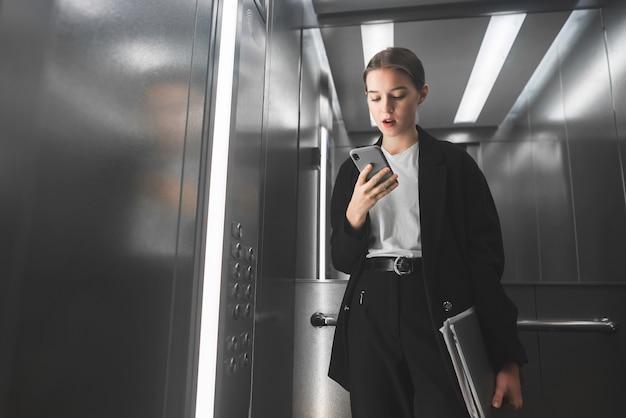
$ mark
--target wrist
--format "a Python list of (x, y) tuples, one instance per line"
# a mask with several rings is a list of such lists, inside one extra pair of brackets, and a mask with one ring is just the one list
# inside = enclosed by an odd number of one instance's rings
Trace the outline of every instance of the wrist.
[(508, 362), (510, 363), (504, 363), (501, 368), (501, 372), (502, 371), (519, 376), (520, 371), (520, 367), (518, 363), (512, 362)]

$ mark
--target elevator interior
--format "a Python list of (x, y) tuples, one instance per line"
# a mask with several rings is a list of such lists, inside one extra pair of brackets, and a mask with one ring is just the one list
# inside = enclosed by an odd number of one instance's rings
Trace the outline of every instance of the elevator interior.
[[(398, 0), (384, 3), (362, 0), (270, 0), (146, 2), (56, 0), (28, 2), (4, 0), (0, 4), (0, 298), (0, 417), (320, 417), (349, 417), (346, 393), (325, 376), (333, 328), (312, 326), (313, 313), (336, 314), (346, 278), (334, 271), (327, 258), (325, 210), (336, 169), (352, 146), (373, 142), (376, 135), (369, 122), (360, 79), (363, 64), (360, 25), (379, 21), (394, 22), (395, 44), (412, 48), (423, 58), (431, 92), (419, 122), (437, 137), (464, 144), (480, 164), (490, 183), (502, 221), (508, 263), (503, 280), (528, 326), (520, 331), (531, 360), (524, 372), (525, 417), (621, 417), (626, 371), (624, 332), (580, 331), (558, 327), (571, 320), (626, 322), (626, 196), (624, 183), (626, 104), (626, 6), (618, 0), (596, 1), (443, 2)], [(477, 124), (454, 125), (451, 121), (491, 14), (528, 12), (516, 46)], [(220, 68), (230, 69), (230, 101), (221, 101)], [(210, 356), (200, 347), (210, 319), (216, 324)], [(554, 42), (571, 17), (581, 24), (572, 38)], [(553, 43), (557, 54), (545, 59), (546, 77), (531, 77)], [(211, 225), (211, 209), (222, 215), (220, 226)], [(225, 182), (213, 183), (221, 161)], [(202, 372), (207, 357), (214, 371)], [(221, 195), (221, 209), (213, 206)]]

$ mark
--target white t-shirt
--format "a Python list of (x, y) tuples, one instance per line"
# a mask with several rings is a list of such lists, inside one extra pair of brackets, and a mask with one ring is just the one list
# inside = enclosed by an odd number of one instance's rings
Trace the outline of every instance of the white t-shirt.
[(419, 143), (417, 143), (399, 154), (391, 155), (382, 147), (381, 147), (394, 173), (398, 174), (398, 187), (378, 202), (369, 212), (370, 216), (372, 233), (375, 239), (369, 250), (367, 257), (400, 256), (421, 257), (422, 252), (421, 239), (418, 182), (418, 171)]

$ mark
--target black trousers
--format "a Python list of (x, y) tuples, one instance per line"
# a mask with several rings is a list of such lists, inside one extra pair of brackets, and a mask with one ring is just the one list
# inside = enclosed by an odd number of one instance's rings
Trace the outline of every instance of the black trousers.
[(429, 317), (424, 285), (421, 272), (399, 277), (393, 272), (364, 272), (358, 283), (351, 306), (348, 333), (348, 343), (351, 409), (353, 418), (468, 418), (468, 413), (461, 399), (459, 385), (448, 376), (444, 362), (447, 358), (442, 355), (436, 339), (441, 338), (439, 330), (433, 330)]

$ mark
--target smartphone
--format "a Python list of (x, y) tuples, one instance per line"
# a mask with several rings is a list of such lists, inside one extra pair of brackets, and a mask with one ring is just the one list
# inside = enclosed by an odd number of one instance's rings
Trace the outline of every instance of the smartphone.
[[(354, 148), (350, 152), (350, 157), (359, 170), (362, 171), (368, 164), (372, 164), (373, 168), (371, 172), (368, 175), (367, 180), (368, 180), (385, 167), (390, 167), (380, 147), (376, 145)], [(379, 183), (384, 181), (390, 177), (394, 172), (390, 171), (381, 179)]]

